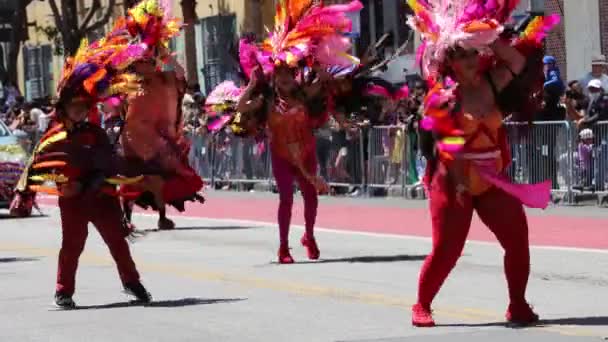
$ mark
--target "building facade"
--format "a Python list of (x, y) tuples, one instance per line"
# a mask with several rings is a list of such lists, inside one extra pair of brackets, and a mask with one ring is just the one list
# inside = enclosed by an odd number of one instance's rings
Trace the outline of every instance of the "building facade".
[(545, 13), (559, 13), (562, 17), (562, 21), (556, 30), (552, 31), (547, 40), (547, 53), (555, 56), (558, 61), (564, 79), (570, 80), (579, 79), (590, 71), (592, 58), (601, 54), (608, 55), (608, 0), (584, 0), (580, 1), (564, 0), (543, 0)]
[[(28, 101), (56, 95), (56, 85), (60, 75), (64, 60), (64, 56), (60, 52), (57, 45), (52, 36), (57, 26), (51, 9), (47, 1), (33, 1), (27, 6), (28, 26), (28, 39), (21, 49), (18, 66), (18, 81), (21, 92)], [(81, 19), (86, 15), (91, 7), (92, 0), (73, 0), (77, 2), (78, 14)], [(87, 39), (94, 40), (103, 36), (104, 32), (111, 27), (113, 20), (111, 19), (106, 25), (89, 33)], [(111, 12), (111, 18), (116, 18), (123, 13), (122, 1), (118, 0)], [(99, 19), (106, 13), (108, 0), (102, 0), (102, 6), (95, 14), (92, 21)]]
[[(253, 33), (260, 37), (264, 36), (266, 27), (272, 27), (274, 15), (274, 0), (196, 0), (196, 18), (194, 24), (198, 81), (202, 91), (207, 93), (223, 80), (228, 79), (238, 80), (238, 37), (243, 33)], [(186, 66), (186, 37), (182, 34), (174, 43), (174, 48), (181, 63)], [(173, 13), (181, 13), (181, 1), (177, 0), (173, 2)]]
[[(237, 79), (238, 61), (238, 37), (245, 32), (252, 32), (261, 37), (265, 34), (265, 28), (272, 28), (275, 0), (195, 0), (194, 37), (189, 43), (195, 45), (196, 70), (198, 81), (203, 91), (207, 92), (224, 79)], [(608, 56), (608, 0), (522, 0), (516, 14), (523, 15), (528, 11), (562, 14), (562, 23), (548, 37), (546, 45), (548, 53), (556, 57), (566, 79), (579, 78), (590, 70), (592, 56), (602, 53)], [(407, 75), (420, 72), (414, 62), (415, 51), (420, 39), (408, 29), (405, 22), (409, 9), (403, 0), (362, 0), (365, 8), (359, 13), (353, 14), (353, 37), (355, 53), (361, 54), (387, 32), (392, 35), (385, 54), (391, 54), (400, 46), (407, 45), (398, 57), (388, 65), (388, 70), (381, 76), (393, 82), (404, 81)], [(64, 58), (55, 54), (54, 45), (40, 28), (56, 26), (47, 1), (33, 1), (27, 8), (29, 27), (29, 40), (25, 43), (19, 58), (19, 86), (28, 100), (55, 94), (55, 84), (60, 74)], [(181, 63), (186, 64), (186, 38), (182, 34), (172, 45)], [(182, 0), (172, 0), (172, 10), (175, 15), (182, 17)], [(81, 14), (86, 14), (92, 0), (76, 0)], [(123, 0), (116, 0), (113, 18), (124, 13)], [(106, 27), (92, 33), (90, 39), (96, 39), (111, 25), (111, 21)], [(347, 0), (326, 0), (326, 3), (343, 3)], [(108, 0), (102, 0), (107, 6)]]

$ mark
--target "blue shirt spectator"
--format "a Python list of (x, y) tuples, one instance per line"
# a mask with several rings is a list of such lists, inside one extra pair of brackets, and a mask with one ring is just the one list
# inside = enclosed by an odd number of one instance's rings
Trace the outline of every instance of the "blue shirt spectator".
[(556, 59), (552, 56), (545, 56), (543, 59), (545, 79), (544, 86), (545, 90), (549, 91), (550, 93), (555, 94), (559, 96), (563, 95), (565, 88), (565, 84), (561, 78), (561, 74), (559, 69), (556, 64)]

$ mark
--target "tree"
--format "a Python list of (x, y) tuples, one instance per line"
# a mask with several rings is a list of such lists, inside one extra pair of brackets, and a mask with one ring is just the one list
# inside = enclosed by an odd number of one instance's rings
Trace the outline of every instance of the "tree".
[(196, 42), (196, 38), (194, 25), (197, 19), (196, 8), (196, 0), (181, 0), (182, 13), (184, 20), (185, 57), (186, 61), (187, 78), (188, 84), (199, 84), (198, 76)]
[(33, 0), (24, 0), (18, 2), (16, 13), (12, 18), (11, 25), (12, 29), (10, 33), (10, 40), (8, 46), (8, 51), (0, 51), (1, 54), (8, 53), (6, 69), (0, 59), (0, 79), (4, 85), (9, 84), (17, 84), (17, 67), (19, 54), (22, 44), (27, 38), (27, 21), (26, 8)]
[[(108, 0), (107, 7), (102, 9), (101, 0), (92, 0), (91, 6), (81, 20), (79, 14), (76, 0), (48, 0), (50, 7), (52, 11), (56, 27), (61, 36), (64, 52), (67, 55), (73, 55), (78, 48), (82, 39), (86, 37), (91, 33), (101, 28), (109, 22), (111, 18), (116, 4), (116, 0)], [(102, 17), (94, 20), (98, 11), (104, 10)], [(61, 11), (58, 5), (60, 5)]]
[(248, 0), (245, 5), (246, 7), (245, 30), (247, 32), (251, 32), (261, 37), (264, 33), (263, 26), (263, 14), (264, 0)]

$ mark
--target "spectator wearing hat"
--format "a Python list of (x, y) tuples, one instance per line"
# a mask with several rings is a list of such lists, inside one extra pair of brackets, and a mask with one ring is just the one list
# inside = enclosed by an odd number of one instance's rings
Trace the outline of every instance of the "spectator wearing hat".
[[(598, 79), (594, 79), (589, 82), (587, 87), (590, 99), (590, 103), (585, 116), (578, 124), (581, 129), (593, 127), (597, 122), (604, 121), (608, 121), (608, 95), (602, 86), (602, 81)], [(593, 163), (597, 163), (595, 169), (597, 171), (595, 175), (595, 182), (594, 186), (596, 191), (605, 191), (606, 172), (608, 172), (608, 142), (606, 138), (598, 134), (596, 141), (596, 158)]]
[(560, 104), (560, 100), (565, 90), (565, 86), (561, 76), (559, 68), (556, 65), (556, 59), (552, 56), (545, 56), (543, 59), (545, 80), (543, 88), (543, 105), (542, 110), (535, 115), (534, 119), (537, 121), (558, 121), (565, 120), (566, 114), (566, 110)]
[(604, 121), (608, 120), (608, 96), (602, 86), (601, 80), (597, 79), (590, 80), (587, 85), (587, 90), (589, 94), (589, 105), (586, 111), (583, 119), (578, 122), (579, 127), (586, 128), (594, 124), (599, 121)]
[(547, 55), (543, 58), (544, 70), (545, 78), (544, 89), (548, 90), (560, 96), (564, 93), (565, 87), (563, 80), (562, 80), (560, 71), (556, 64), (556, 59), (552, 56)]
[[(592, 65), (591, 72), (584, 76), (579, 82), (583, 85), (588, 85), (590, 81), (596, 79), (600, 81), (604, 92), (608, 92), (608, 76), (606, 73), (606, 67), (608, 66), (608, 62), (605, 55), (598, 55), (592, 58)], [(585, 89), (585, 95), (589, 95), (588, 89)]]

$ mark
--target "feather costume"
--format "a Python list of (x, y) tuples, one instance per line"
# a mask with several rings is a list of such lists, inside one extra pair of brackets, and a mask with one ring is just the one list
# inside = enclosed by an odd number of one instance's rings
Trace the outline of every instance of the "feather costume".
[(270, 73), (274, 65), (284, 64), (290, 67), (297, 67), (301, 61), (311, 59), (325, 66), (347, 66), (358, 63), (358, 59), (348, 53), (351, 46), (349, 39), (344, 35), (352, 30), (352, 23), (345, 13), (360, 11), (363, 7), (361, 3), (356, 0), (347, 4), (326, 6), (319, 2), (311, 0), (282, 0), (277, 3), (274, 29), (266, 40), (260, 46), (256, 46), (250, 39), (241, 39), (239, 48), (240, 64), (247, 77), (255, 66), (261, 65), (266, 74)]
[(215, 88), (212, 91), (208, 96), (205, 103), (206, 111), (208, 115), (208, 122), (207, 127), (211, 133), (217, 132), (225, 127), (232, 119), (236, 113), (236, 106), (243, 91), (243, 89), (238, 87), (231, 81), (224, 81)]
[[(59, 96), (58, 106), (62, 106), (77, 98), (87, 102), (91, 109), (89, 117), (90, 123), (97, 115), (96, 104), (102, 102), (115, 102), (141, 95), (142, 91), (141, 80), (137, 75), (129, 71), (129, 67), (136, 62), (153, 58), (160, 58), (164, 55), (158, 53), (159, 48), (166, 47), (169, 40), (179, 32), (180, 25), (178, 21), (167, 16), (167, 5), (158, 0), (144, 0), (129, 11), (130, 17), (118, 19), (111, 30), (102, 38), (90, 44), (84, 39), (75, 55), (66, 59), (58, 86), (57, 92)], [(62, 124), (56, 123), (42, 138), (36, 147), (26, 169), (17, 186), (19, 192), (33, 191), (61, 195), (56, 186), (70, 181), (74, 160), (67, 153), (51, 152), (55, 146), (65, 142), (69, 134)], [(106, 184), (131, 184), (141, 178), (126, 178), (115, 175), (104, 179)]]
[[(515, 0), (493, 0), (489, 1), (473, 0), (452, 1), (448, 0), (407, 0), (414, 13), (407, 23), (421, 34), (423, 41), (417, 53), (417, 59), (428, 82), (430, 90), (424, 102), (425, 116), (421, 123), (421, 128), (433, 132), (439, 139), (437, 146), (440, 157), (445, 160), (453, 160), (453, 154), (461, 150), (464, 144), (462, 133), (458, 128), (454, 119), (459, 109), (457, 105), (457, 84), (440, 72), (445, 62), (448, 49), (458, 47), (488, 52), (488, 46), (500, 37), (504, 30), (503, 24), (508, 20), (519, 1)], [(513, 41), (513, 45), (524, 55), (529, 57), (529, 64), (537, 59), (538, 54), (542, 49), (542, 41), (551, 28), (559, 22), (559, 16), (553, 15), (546, 17), (538, 17), (531, 21), (525, 30)], [(534, 87), (538, 86), (537, 79), (520, 82), (516, 79), (510, 87), (526, 87), (526, 96), (533, 96), (535, 92)], [(536, 65), (527, 65), (529, 75), (542, 75), (541, 68)], [(499, 105), (504, 104), (507, 109), (516, 101), (512, 99), (497, 99)], [(532, 101), (529, 97), (518, 101)]]

